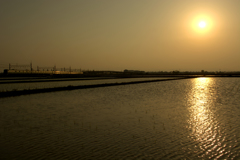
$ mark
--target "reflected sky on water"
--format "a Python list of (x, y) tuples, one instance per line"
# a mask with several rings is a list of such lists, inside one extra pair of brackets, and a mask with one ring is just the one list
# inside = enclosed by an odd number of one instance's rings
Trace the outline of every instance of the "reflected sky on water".
[[(113, 79), (102, 79), (84, 80), (84, 79), (77, 81), (78, 80), (72, 81), (52, 81), (27, 83), (14, 83), (4, 84), (0, 84), (0, 92), (5, 91), (17, 90), (32, 89), (48, 88), (61, 87), (65, 87), (69, 85), (75, 86), (84, 85), (104, 84), (107, 83), (120, 83), (124, 82), (141, 81), (151, 80), (162, 79), (176, 79), (173, 77), (156, 77), (154, 78), (129, 78), (117, 79), (119, 78)], [(38, 80), (43, 81), (45, 80), (39, 79)], [(60, 80), (62, 79), (57, 79)], [(0, 80), (1, 82), (1, 78)]]
[(189, 108), (189, 112), (191, 113), (191, 116), (189, 120), (189, 126), (192, 130), (192, 134), (194, 135), (196, 140), (200, 142), (204, 141), (208, 136), (211, 140), (213, 137), (212, 125), (216, 120), (212, 111), (212, 106), (211, 97), (215, 95), (210, 95), (210, 91), (209, 86), (210, 86), (212, 82), (210, 78), (197, 78), (199, 79), (194, 79), (194, 82), (191, 95), (189, 98), (191, 105)]
[(240, 125), (240, 78), (195, 78), (190, 79), (149, 83), (132, 85), (108, 87), (39, 94), (6, 98), (0, 99), (0, 134), (0, 159), (96, 159), (212, 159), (239, 159), (240, 147), (239, 141)]
[[(224, 155), (231, 155), (231, 148), (233, 144), (226, 142), (226, 135), (222, 129), (222, 124), (218, 120), (226, 117), (219, 117), (219, 114), (224, 114), (219, 112), (222, 104), (217, 102), (219, 94), (217, 91), (218, 87), (214, 78), (197, 78), (192, 80), (193, 82), (191, 92), (188, 100), (189, 106), (190, 117), (188, 121), (189, 125), (188, 127), (191, 131), (190, 137), (196, 142), (196, 146), (199, 150), (196, 152), (202, 153), (197, 157), (202, 158), (212, 158), (216, 159), (220, 158)], [(223, 121), (227, 121), (227, 119), (223, 119)]]

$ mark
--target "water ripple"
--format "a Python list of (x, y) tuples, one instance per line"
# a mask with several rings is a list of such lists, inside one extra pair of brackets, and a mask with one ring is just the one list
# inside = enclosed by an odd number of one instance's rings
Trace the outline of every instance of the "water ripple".
[(240, 97), (239, 88), (240, 84), (240, 80), (236, 78), (197, 78), (186, 80), (162, 82), (124, 86), (120, 86), (63, 92), (24, 96), (4, 99), (1, 99), (0, 118), (0, 159), (210, 159), (239, 159), (240, 147), (239, 141), (240, 123), (239, 125), (240, 107), (239, 109)]

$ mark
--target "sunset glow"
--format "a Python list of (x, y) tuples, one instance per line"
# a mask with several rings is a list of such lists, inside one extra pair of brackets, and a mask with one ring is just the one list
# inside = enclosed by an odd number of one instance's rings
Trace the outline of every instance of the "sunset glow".
[(206, 22), (205, 21), (201, 21), (200, 23), (199, 21), (199, 27), (201, 28), (205, 28), (206, 26)]
[(215, 34), (213, 28), (217, 27), (216, 24), (218, 23), (218, 19), (217, 19), (213, 16), (215, 15), (210, 12), (208, 13), (197, 13), (192, 15), (189, 20), (190, 20), (190, 23), (192, 34), (195, 37), (200, 37), (204, 36), (204, 37), (213, 35)]
[(85, 70), (113, 70), (122, 71), (125, 69), (133, 70), (156, 71), (188, 70), (195, 71), (201, 71), (203, 68), (210, 71), (225, 70), (238, 71), (240, 67), (240, 49), (239, 45), (240, 35), (240, 1), (235, 0), (230, 2), (225, 0), (201, 1), (181, 1), (177, 0), (169, 1), (141, 1), (137, 0), (127, 1), (111, 1), (113, 0), (98, 1), (74, 0), (70, 2), (62, 0), (44, 1), (23, 1), (12, 0), (15, 2), (9, 1), (0, 1), (0, 8), (1, 12), (0, 17), (2, 26), (0, 32), (0, 50), (1, 54), (0, 63), (0, 72), (9, 67), (8, 64), (28, 64), (33, 61), (33, 67), (41, 66), (46, 67), (55, 65), (59, 68), (70, 67)]

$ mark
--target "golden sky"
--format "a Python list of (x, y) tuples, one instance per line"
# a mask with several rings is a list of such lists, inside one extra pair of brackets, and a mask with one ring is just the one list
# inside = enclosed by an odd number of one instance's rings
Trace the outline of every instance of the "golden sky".
[[(240, 0), (234, 0), (135, 0), (23, 0), (0, 1), (0, 64), (16, 63), (21, 64), (27, 64), (32, 61), (34, 66), (40, 66), (45, 67), (49, 66), (66, 67), (99, 70), (120, 70), (129, 69), (151, 71), (163, 71), (167, 70), (194, 71), (204, 70), (213, 71), (233, 71), (240, 70)], [(200, 22), (206, 23), (203, 28), (199, 27)]]

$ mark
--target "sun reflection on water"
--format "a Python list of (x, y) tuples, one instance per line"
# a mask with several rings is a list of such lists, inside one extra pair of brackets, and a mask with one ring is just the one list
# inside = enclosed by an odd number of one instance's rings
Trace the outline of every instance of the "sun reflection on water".
[(188, 122), (189, 124), (188, 128), (190, 129), (191, 133), (191, 138), (198, 144), (198, 148), (203, 151), (201, 156), (202, 158), (206, 156), (210, 157), (216, 154), (216, 150), (220, 147), (219, 144), (219, 137), (221, 137), (221, 134), (219, 124), (215, 115), (214, 114), (213, 106), (214, 104), (214, 97), (212, 89), (214, 84), (213, 80), (210, 78), (198, 78), (194, 79), (193, 87), (190, 94), (189, 99), (190, 105), (189, 110), (190, 114), (190, 118)]

